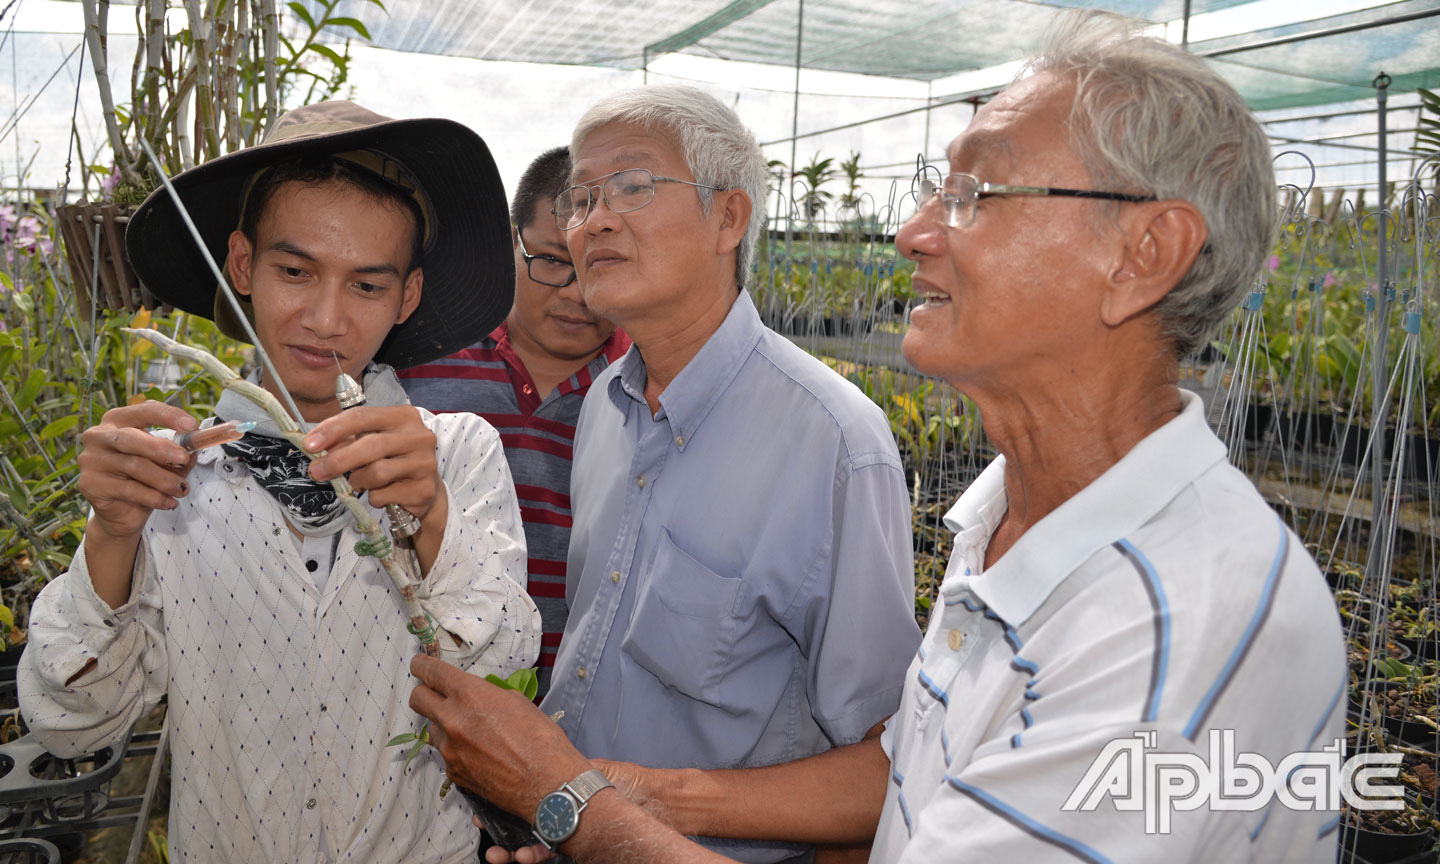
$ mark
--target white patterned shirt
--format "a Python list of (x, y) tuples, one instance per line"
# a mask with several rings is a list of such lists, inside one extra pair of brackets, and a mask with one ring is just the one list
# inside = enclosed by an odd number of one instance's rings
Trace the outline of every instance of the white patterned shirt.
[[(406, 748), (384, 746), (396, 734), (418, 731), (422, 720), (409, 709), (409, 659), (419, 650), (398, 592), (374, 558), (358, 556), (353, 547), (359, 536), (348, 514), (330, 577), (318, 588), (274, 501), (239, 463), (217, 447), (201, 451), (178, 509), (152, 513), (136, 560), (130, 601), (113, 611), (94, 593), (82, 548), (69, 571), (40, 592), (32, 611), (29, 642), (18, 672), (22, 711), (36, 738), (55, 754), (73, 757), (112, 743), (167, 692), (171, 734), (170, 857), (176, 862), (354, 862), (358, 864), (473, 861), (479, 840), (467, 806), (458, 793), (439, 800), (443, 761), (428, 747), (403, 771)], [(423, 421), (437, 435), (437, 461), (451, 501), (442, 545), (416, 596), (437, 624), (465, 641), (462, 649), (441, 632), (444, 659), (478, 674), (507, 674), (536, 662), (541, 627), (537, 610), (524, 591), (526, 552), (512, 480), (495, 430), (468, 413), (438, 417), (421, 410)], [(65, 682), (94, 657), (99, 663), (67, 687)]]

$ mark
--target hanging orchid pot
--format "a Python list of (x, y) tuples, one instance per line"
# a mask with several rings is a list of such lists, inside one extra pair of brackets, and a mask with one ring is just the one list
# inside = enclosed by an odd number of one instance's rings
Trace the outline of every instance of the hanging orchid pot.
[(133, 313), (142, 307), (156, 309), (157, 301), (142, 285), (131, 267), (125, 250), (124, 235), (133, 207), (81, 202), (57, 208), (57, 219), (81, 317), (89, 318), (93, 310), (116, 310)]

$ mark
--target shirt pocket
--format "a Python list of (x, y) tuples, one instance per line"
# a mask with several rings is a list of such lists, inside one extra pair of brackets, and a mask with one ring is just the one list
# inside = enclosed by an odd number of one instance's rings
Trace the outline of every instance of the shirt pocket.
[(668, 532), (662, 529), (657, 550), (620, 649), (667, 686), (689, 697), (724, 709), (719, 687), (737, 635), (736, 611), (743, 598), (744, 584), (740, 578), (721, 576), (676, 547)]

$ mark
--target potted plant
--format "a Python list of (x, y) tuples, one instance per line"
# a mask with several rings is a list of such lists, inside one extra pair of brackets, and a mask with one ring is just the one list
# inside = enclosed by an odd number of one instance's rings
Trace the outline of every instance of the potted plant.
[(157, 305), (128, 264), (123, 240), (130, 213), (159, 183), (159, 177), (144, 155), (144, 145), (156, 152), (168, 175), (259, 141), (269, 123), (302, 91), (302, 104), (335, 96), (348, 78), (349, 42), (341, 52), (319, 41), (319, 37), (347, 32), (370, 38), (361, 21), (335, 14), (341, 0), (316, 0), (318, 17), (298, 3), (288, 5), (300, 27), (287, 38), (274, 0), (245, 0), (216, 4), (184, 3), (187, 27), (168, 34), (165, 25), (170, 0), (142, 0), (130, 103), (118, 105), (111, 88), (106, 7), (104, 0), (80, 0), (85, 20), (85, 42), (100, 100), (112, 164), (83, 166), (81, 200), (56, 208), (57, 221), (82, 316), (88, 320), (92, 307), (130, 312)]

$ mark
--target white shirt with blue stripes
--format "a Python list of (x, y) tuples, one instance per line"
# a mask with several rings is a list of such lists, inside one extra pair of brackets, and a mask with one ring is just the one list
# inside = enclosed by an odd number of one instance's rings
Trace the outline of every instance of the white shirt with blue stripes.
[[(1339, 812), (1291, 810), (1276, 802), (1258, 809), (1224, 810), (1208, 805), (1168, 814), (1168, 834), (1141, 794), (1155, 795), (1154, 778), (1091, 766), (1112, 741), (1142, 741), (1144, 757), (1200, 759), (1218, 774), (1211, 730), (1234, 730), (1234, 751), (1261, 754), (1273, 765), (1292, 752), (1321, 750), (1342, 734), (1347, 669), (1338, 616), (1324, 579), (1301, 543), (1227, 459), (1224, 445), (1208, 429), (1200, 398), (1183, 391), (1183, 413), (1144, 439), (1108, 471), (1033, 527), (987, 571), (983, 567), (986, 544), (1006, 509), (1003, 456), (986, 469), (945, 517), (957, 540), (926, 635), (908, 672), (904, 695), (882, 738), (893, 769), (871, 863), (957, 861), (1265, 861), (1334, 861)], [(1078, 786), (1093, 806), (1065, 808)], [(1129, 790), (1135, 807), (1115, 804)], [(1129, 758), (1139, 773), (1145, 759)]]

